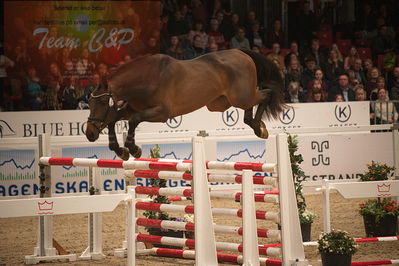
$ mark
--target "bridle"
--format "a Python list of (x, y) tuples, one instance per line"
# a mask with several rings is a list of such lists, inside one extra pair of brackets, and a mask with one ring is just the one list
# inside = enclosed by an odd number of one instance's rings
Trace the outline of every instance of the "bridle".
[(92, 92), (90, 95), (90, 99), (93, 98), (93, 99), (100, 98), (106, 96), (110, 97), (110, 101), (108, 107), (108, 108), (103, 118), (89, 117), (88, 116), (88, 121), (91, 122), (97, 121), (100, 122), (100, 126), (99, 127), (94, 123), (93, 122), (94, 127), (101, 132), (106, 126), (105, 121), (111, 108), (111, 107), (115, 109), (116, 110), (115, 104), (113, 103), (112, 94), (107, 92), (99, 95), (94, 95)]

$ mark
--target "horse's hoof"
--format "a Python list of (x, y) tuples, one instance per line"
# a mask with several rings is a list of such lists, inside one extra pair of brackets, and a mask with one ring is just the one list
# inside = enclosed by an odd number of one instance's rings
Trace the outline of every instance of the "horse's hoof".
[(122, 153), (119, 155), (118, 155), (121, 159), (126, 161), (127, 160), (128, 160), (130, 156), (129, 154), (129, 150), (127, 148), (123, 147), (121, 147)]
[(137, 158), (140, 158), (142, 154), (142, 151), (140, 147), (137, 147), (137, 151), (133, 154), (132, 153), (133, 157)]
[(263, 121), (260, 121), (260, 127), (259, 125), (261, 133), (260, 134), (260, 138), (267, 139), (269, 135), (268, 131), (266, 127), (266, 126)]

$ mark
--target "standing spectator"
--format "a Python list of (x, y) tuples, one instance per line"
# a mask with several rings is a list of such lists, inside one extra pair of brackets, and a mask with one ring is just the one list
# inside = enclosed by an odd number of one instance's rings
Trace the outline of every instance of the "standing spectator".
[(1, 111), (5, 108), (4, 97), (4, 91), (6, 91), (8, 86), (9, 86), (8, 74), (8, 70), (7, 69), (11, 68), (15, 65), (13, 61), (4, 55), (4, 49), (2, 45), (0, 43), (0, 84), (1, 88), (0, 93), (0, 111)]
[(251, 10), (247, 13), (247, 16), (246, 20), (244, 24), (244, 28), (249, 32), (250, 31), (253, 24), (257, 21), (257, 17), (255, 11)]
[(393, 52), (395, 46), (395, 42), (394, 38), (387, 34), (387, 27), (386, 25), (382, 25), (379, 29), (377, 37), (374, 38), (372, 42), (372, 46), (373, 54), (374, 56), (383, 55)]
[(297, 34), (296, 39), (299, 40), (301, 47), (305, 46), (308, 42), (310, 40), (314, 38), (316, 33), (317, 27), (317, 21), (316, 17), (312, 11), (310, 10), (310, 6), (309, 2), (304, 2), (303, 6), (303, 10), (299, 16), (298, 15), (296, 25), (298, 26), (295, 31)]
[(189, 30), (189, 26), (187, 22), (185, 21), (183, 16), (180, 10), (176, 10), (174, 13), (174, 17), (170, 19), (169, 19), (167, 27), (170, 35), (175, 35), (179, 36), (179, 39), (186, 39), (186, 35), (188, 34)]
[(266, 39), (268, 47), (273, 47), (271, 46), (275, 43), (279, 43), (280, 47), (284, 47), (285, 45), (285, 40), (284, 33), (282, 30), (282, 24), (280, 19), (275, 19), (273, 23), (273, 25), (272, 29), (267, 32), (267, 35), (265, 39)]
[(224, 36), (219, 30), (219, 22), (215, 19), (211, 19), (210, 26), (211, 24), (211, 29), (208, 35), (210, 36), (208, 37), (214, 37), (216, 44), (218, 44), (219, 49), (226, 49), (226, 40), (225, 42)]
[(361, 13), (359, 15), (356, 20), (356, 24), (355, 29), (364, 33), (368, 32), (375, 28), (375, 17), (372, 11), (372, 9), (370, 3), (365, 2), (363, 3), (362, 4), (363, 8)]
[(229, 40), (234, 37), (234, 36), (238, 29), (241, 25), (239, 16), (237, 13), (233, 13), (229, 21), (228, 19), (226, 22), (225, 37), (226, 40)]
[(193, 41), (193, 45), (186, 49), (186, 59), (193, 59), (200, 56), (205, 54), (206, 52), (206, 51), (201, 45), (201, 37), (197, 35), (195, 35)]
[(250, 44), (248, 40), (245, 36), (245, 30), (243, 27), (239, 27), (236, 35), (231, 39), (230, 44), (230, 48), (233, 49), (237, 49), (244, 48), (250, 50)]
[(265, 57), (272, 61), (273, 60), (277, 60), (279, 63), (280, 69), (285, 69), (284, 58), (281, 54), (280, 44), (278, 43), (273, 43), (272, 47), (272, 51)]
[(247, 37), (249, 41), (251, 47), (253, 47), (255, 45), (262, 48), (264, 47), (264, 43), (263, 38), (262, 39), (263, 34), (261, 31), (260, 24), (257, 20), (252, 26), (250, 31), (247, 32)]
[(191, 45), (192, 45), (194, 36), (197, 35), (201, 37), (201, 45), (203, 49), (207, 48), (208, 40), (208, 36), (206, 32), (204, 31), (204, 27), (202, 21), (196, 21), (195, 24), (195, 28), (189, 32), (188, 37), (188, 39)]
[(314, 79), (310, 81), (309, 82), (307, 85), (307, 100), (309, 101), (312, 97), (312, 91), (315, 89), (320, 90), (322, 93), (322, 100), (328, 99), (328, 92), (329, 88), (327, 83), (325, 79), (324, 80), (324, 75), (322, 70), (318, 68), (319, 69), (315, 69), (314, 74)]
[(28, 68), (28, 72), (27, 74), (25, 88), (26, 106), (28, 110), (41, 110), (42, 108), (44, 92), (43, 91), (40, 84), (40, 79), (37, 75), (37, 72), (35, 67), (32, 66)]
[[(376, 100), (377, 96), (377, 91), (376, 91), (378, 79), (380, 76), (380, 72), (378, 68), (374, 67), (368, 72), (367, 78), (366, 89), (367, 93), (370, 97), (370, 100)], [(371, 92), (375, 91), (374, 92), (374, 93)]]
[(378, 97), (375, 104), (372, 104), (372, 118), (374, 118), (377, 124), (390, 124), (395, 123), (398, 119), (398, 113), (393, 103), (389, 102), (388, 103), (389, 99), (387, 93), (387, 92), (384, 88), (380, 88), (377, 93), (378, 93)]
[(60, 93), (60, 89), (63, 84), (63, 77), (59, 68), (57, 64), (55, 63), (51, 63), (49, 68), (50, 72), (46, 79), (45, 83), (47, 87), (45, 91), (44, 102), (44, 106), (46, 110), (60, 110), (61, 108), (59, 93)]
[(356, 59), (352, 68), (351, 69), (353, 70), (357, 80), (359, 80), (362, 85), (365, 85), (367, 81), (366, 76), (363, 70), (362, 65), (362, 61), (359, 57), (358, 59)]
[(349, 51), (349, 55), (345, 58), (344, 63), (344, 69), (347, 70), (353, 68), (357, 59), (360, 59), (359, 55), (355, 46), (352, 46)]
[(20, 47), (19, 45), (14, 48), (13, 55), (12, 59), (14, 63), (15, 63), (13, 69), (12, 67), (12, 72), (16, 75), (25, 74), (25, 72), (26, 66), (30, 64), (31, 62), (31, 58), (28, 52), (26, 47), (24, 48), (23, 49), (21, 45)]
[(390, 99), (393, 100), (398, 101), (396, 104), (395, 102), (396, 110), (399, 111), (399, 67), (396, 67), (393, 72), (393, 77), (394, 77), (391, 84), (392, 84), (391, 88), (390, 89)]
[(349, 78), (347, 74), (342, 74), (339, 76), (338, 83), (338, 87), (332, 89), (331, 92), (330, 94), (329, 92), (329, 101), (336, 101), (336, 100), (335, 96), (339, 94), (343, 96), (344, 101), (354, 101), (355, 99), (355, 94), (353, 90), (349, 88)]
[(65, 110), (72, 110), (77, 109), (78, 105), (78, 98), (79, 98), (77, 90), (78, 90), (76, 77), (72, 77), (68, 79), (67, 78), (66, 86), (63, 88), (62, 93), (62, 109)]
[[(316, 60), (311, 56), (310, 56), (305, 59), (305, 68), (301, 76), (301, 85), (302, 87), (307, 89), (307, 85), (309, 82), (310, 81), (314, 79), (314, 73), (316, 66)], [(305, 96), (307, 92), (308, 91), (305, 91)]]
[(207, 14), (206, 9), (204, 5), (201, 0), (193, 0), (192, 3), (193, 7), (192, 8), (192, 15), (194, 20), (198, 22), (200, 22), (204, 25), (206, 24), (207, 20)]
[[(181, 47), (180, 42), (178, 36), (171, 36), (170, 41), (170, 45), (167, 50), (166, 53), (168, 55), (176, 59), (182, 60), (186, 59), (186, 55), (185, 50)], [(203, 47), (202, 43), (201, 46), (202, 47)], [(197, 36), (199, 36), (198, 34)]]
[(309, 53), (308, 51), (308, 55), (311, 55), (316, 61), (316, 66), (318, 67), (322, 67), (325, 63), (325, 59), (323, 54), (320, 50), (320, 46), (319, 41), (318, 39), (313, 39), (311, 42), (311, 47)]
[(330, 50), (329, 55), (329, 57), (324, 67), (324, 72), (327, 80), (331, 83), (335, 83), (335, 82), (340, 74), (344, 73), (344, 66), (343, 62), (339, 60), (337, 52), (334, 50)]

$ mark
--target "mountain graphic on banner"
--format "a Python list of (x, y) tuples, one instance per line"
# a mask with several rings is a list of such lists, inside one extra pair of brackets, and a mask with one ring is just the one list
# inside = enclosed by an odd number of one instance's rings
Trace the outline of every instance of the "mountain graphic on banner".
[(246, 147), (246, 149), (238, 151), (237, 153), (232, 154), (229, 156), (223, 159), (216, 159), (223, 162), (228, 161), (235, 157), (237, 157), (241, 155), (246, 153), (248, 156), (250, 158), (255, 160), (256, 159), (262, 159), (265, 154), (266, 150), (264, 149), (262, 153), (258, 155), (253, 155)]

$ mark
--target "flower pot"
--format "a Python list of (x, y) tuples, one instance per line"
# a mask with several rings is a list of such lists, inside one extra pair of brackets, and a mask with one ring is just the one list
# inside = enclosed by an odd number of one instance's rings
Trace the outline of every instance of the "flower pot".
[(322, 265), (325, 266), (351, 266), (352, 256), (351, 254), (345, 254), (325, 253), (321, 253)]
[(376, 216), (372, 215), (364, 215), (363, 217), (366, 235), (368, 237), (389, 236), (394, 236), (396, 235), (397, 227), (397, 216), (390, 215), (386, 215), (381, 218), (377, 221)]
[(312, 223), (301, 223), (300, 226), (301, 227), (302, 239), (303, 242), (307, 242), (310, 241), (311, 237), (311, 227)]

